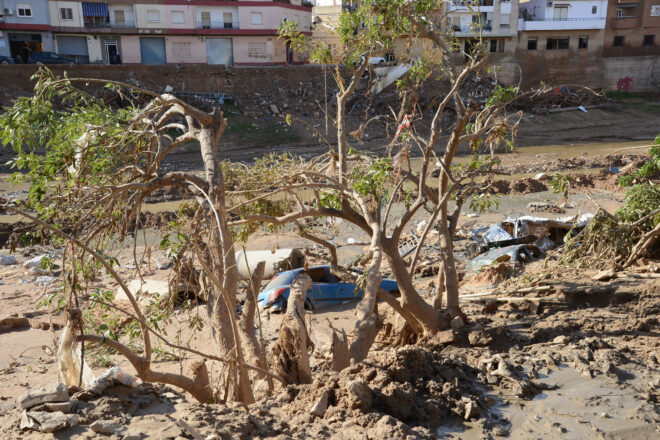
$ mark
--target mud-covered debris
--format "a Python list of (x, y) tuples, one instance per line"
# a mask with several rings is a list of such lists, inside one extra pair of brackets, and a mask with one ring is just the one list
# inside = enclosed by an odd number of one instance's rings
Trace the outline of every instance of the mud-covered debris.
[(68, 427), (77, 426), (79, 422), (79, 417), (74, 414), (65, 414), (61, 412), (31, 411), (25, 410), (21, 416), (20, 429), (38, 430), (45, 433), (52, 433), (64, 429)]
[(327, 409), (328, 403), (328, 397), (329, 393), (328, 390), (324, 390), (323, 392), (310, 411), (310, 414), (320, 417), (323, 417)]
[(28, 390), (18, 398), (18, 403), (21, 408), (28, 409), (40, 404), (47, 402), (65, 402), (69, 400), (69, 394), (66, 385), (62, 383), (57, 383), (55, 384), (48, 384), (41, 387)]

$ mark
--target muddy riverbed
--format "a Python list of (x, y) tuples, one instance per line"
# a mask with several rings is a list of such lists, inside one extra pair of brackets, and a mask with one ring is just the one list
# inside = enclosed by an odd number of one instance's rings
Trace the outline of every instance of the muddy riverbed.
[[(395, 331), (381, 332), (367, 361), (337, 374), (328, 369), (331, 327), (351, 333), (355, 323), (355, 301), (327, 309), (309, 311), (305, 317), (314, 347), (311, 358), (316, 380), (312, 385), (292, 386), (266, 398), (263, 383), (255, 387), (264, 399), (246, 410), (237, 406), (199, 405), (186, 395), (165, 386), (139, 390), (140, 396), (116, 386), (100, 397), (79, 397), (80, 425), (55, 433), (55, 438), (95, 438), (100, 435), (90, 427), (94, 420), (109, 420), (145, 438), (195, 438), (176, 420), (183, 420), (204, 438), (439, 438), (472, 439), (502, 438), (523, 439), (644, 439), (660, 437), (657, 399), (660, 391), (660, 339), (657, 332), (660, 309), (660, 281), (656, 278), (625, 278), (603, 281), (591, 280), (597, 268), (577, 270), (559, 265), (552, 254), (513, 271), (496, 269), (489, 279), (497, 283), (479, 287), (514, 290), (525, 280), (541, 279), (534, 285), (549, 287), (541, 301), (471, 302), (464, 305), (466, 324), (443, 336), (395, 348), (397, 321), (387, 306), (378, 306), (382, 319)], [(58, 273), (34, 273), (21, 266), (28, 259), (45, 252), (59, 252), (48, 247), (18, 248), (14, 265), (0, 266), (0, 317), (27, 317), (30, 326), (0, 330), (0, 438), (52, 438), (51, 434), (19, 430), (20, 413), (14, 399), (28, 389), (57, 381), (55, 345), (63, 319), (61, 314), (50, 315), (40, 303), (59, 289)], [(593, 186), (576, 184), (566, 200), (548, 190), (500, 193), (498, 205), (484, 213), (464, 212), (459, 223), (459, 231), (530, 213), (528, 204), (544, 204), (555, 208), (532, 215), (550, 218), (575, 216), (595, 212), (599, 206), (613, 213), (624, 201), (624, 190), (613, 185), (609, 161), (589, 161), (624, 148), (648, 144), (647, 139), (632, 143), (524, 148), (503, 157), (502, 180), (513, 183), (544, 173), (553, 174), (562, 163), (566, 172), (592, 177)], [(119, 275), (129, 280), (137, 278), (138, 268), (148, 279), (167, 280), (172, 273), (158, 267), (165, 255), (152, 248), (160, 242), (161, 235), (155, 227), (138, 236), (139, 267), (132, 266), (132, 251), (116, 252)], [(193, 348), (207, 350), (211, 337), (208, 326), (196, 333), (187, 324), (191, 315), (207, 320), (202, 304), (174, 311), (166, 334), (188, 341)], [(365, 247), (348, 243), (367, 239), (357, 228), (336, 223), (325, 226), (323, 238), (345, 245), (339, 249), (339, 262), (348, 262)], [(257, 250), (290, 247), (314, 248), (291, 229), (272, 234), (262, 229), (249, 240), (246, 248)], [(132, 373), (132, 366), (119, 355), (92, 351), (86, 356), (97, 376), (112, 364)], [(197, 358), (176, 352), (155, 361), (160, 371), (187, 371)], [(268, 346), (275, 342), (282, 315), (262, 313), (263, 333)], [(354, 380), (364, 385), (372, 399), (369, 406), (355, 405), (346, 391)], [(325, 416), (313, 416), (308, 412), (325, 389), (333, 396)], [(435, 276), (422, 273), (414, 281), (419, 291), (428, 296), (433, 292)], [(160, 214), (177, 208), (179, 200), (155, 200), (149, 211)], [(118, 284), (105, 274), (91, 286), (116, 291)], [(9, 187), (3, 175), (0, 191), (24, 197), (25, 187)], [(650, 261), (630, 272), (660, 273), (658, 262)], [(615, 153), (625, 162), (644, 152), (645, 148)], [(207, 362), (213, 381), (220, 376), (222, 364)], [(471, 275), (461, 271), (465, 293), (472, 293)], [(433, 237), (422, 258), (434, 260)], [(457, 255), (461, 255), (469, 240), (458, 238)], [(0, 215), (0, 222), (15, 223), (16, 217)], [(420, 213), (412, 224), (424, 219)]]

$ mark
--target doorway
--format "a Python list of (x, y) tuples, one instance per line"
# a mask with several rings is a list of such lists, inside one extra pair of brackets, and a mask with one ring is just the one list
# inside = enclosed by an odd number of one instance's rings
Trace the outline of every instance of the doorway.
[(116, 41), (105, 41), (105, 46), (106, 64), (121, 64), (121, 62), (119, 54), (118, 45)]

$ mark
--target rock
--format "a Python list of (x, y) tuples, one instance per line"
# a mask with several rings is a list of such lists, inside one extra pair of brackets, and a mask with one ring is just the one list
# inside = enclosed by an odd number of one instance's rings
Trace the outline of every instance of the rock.
[(534, 179), (538, 180), (542, 180), (547, 178), (547, 174), (542, 172), (535, 175)]
[(609, 269), (607, 270), (603, 270), (594, 275), (592, 278), (595, 281), (605, 281), (616, 277), (616, 273), (613, 269)]
[(283, 109), (287, 109), (289, 108), (289, 104), (288, 103), (284, 103), (282, 106)]
[(144, 437), (140, 434), (129, 434), (122, 437), (122, 440), (142, 440), (143, 438)]
[(17, 260), (16, 259), (14, 256), (0, 255), (0, 265), (12, 265), (17, 264)]
[(277, 114), (281, 113), (280, 112), (278, 108), (275, 104), (270, 104), (269, 107), (272, 113), (277, 115)]
[(351, 405), (352, 409), (360, 409), (364, 411), (371, 409), (373, 402), (373, 397), (371, 389), (361, 380), (354, 380), (348, 382), (345, 387), (351, 398)]
[(166, 270), (172, 267), (173, 263), (174, 262), (170, 259), (161, 257), (156, 259), (157, 268), (160, 270)]
[(128, 433), (128, 428), (120, 423), (109, 420), (97, 420), (91, 424), (90, 427), (93, 431), (99, 434), (108, 435), (113, 435), (122, 436)]
[(32, 411), (27, 413), (27, 418), (31, 418), (39, 425), (39, 429), (41, 432), (50, 433), (72, 426), (77, 426), (79, 420), (79, 416), (74, 414), (65, 414), (61, 412)]
[(324, 390), (322, 394), (314, 405), (310, 411), (310, 414), (320, 417), (323, 417), (327, 409), (328, 401), (328, 390)]
[(458, 329), (463, 327), (464, 325), (464, 323), (463, 319), (459, 316), (455, 316), (450, 322), (450, 327), (453, 329)]
[(0, 319), (0, 332), (8, 331), (17, 328), (21, 328), (30, 327), (30, 322), (28, 318), (20, 317), (10, 317), (6, 318)]
[[(139, 297), (151, 294), (156, 294), (165, 299), (169, 294), (169, 285), (167, 281), (163, 281), (150, 279), (145, 279), (143, 283), (140, 279), (136, 279), (129, 282), (127, 286), (130, 291), (136, 298)], [(128, 297), (123, 288), (119, 287), (114, 300), (119, 300), (128, 301)]]
[(40, 276), (36, 278), (35, 283), (36, 284), (41, 286), (45, 286), (50, 284), (55, 281), (55, 277), (51, 276)]
[(29, 390), (19, 397), (18, 402), (21, 408), (28, 409), (40, 404), (48, 402), (65, 402), (69, 400), (69, 397), (66, 385), (63, 383), (58, 383), (56, 384), (50, 384), (37, 388)]
[(27, 415), (27, 410), (24, 410), (21, 416), (21, 418), (19, 426), (21, 430), (39, 430), (39, 426), (37, 422), (33, 419)]
[(554, 343), (565, 344), (569, 342), (569, 338), (565, 335), (562, 335), (555, 337), (553, 340)]
[(468, 420), (479, 417), (481, 414), (481, 409), (476, 402), (471, 399), (469, 399), (469, 400), (465, 405), (465, 420)]
[(71, 411), (73, 404), (73, 402), (69, 401), (67, 402), (51, 402), (45, 403), (45, 407), (49, 410), (47, 411), (56, 412), (60, 412), (67, 413)]
[(39, 269), (44, 259), (49, 258), (50, 258), (48, 254), (44, 254), (33, 258), (25, 262), (24, 261), (23, 267), (30, 269)]
[(437, 332), (434, 336), (433, 340), (437, 343), (442, 344), (451, 344), (455, 342), (456, 342), (456, 336), (453, 330), (449, 329), (451, 330), (446, 330)]
[(484, 331), (474, 331), (469, 334), (468, 338), (471, 345), (477, 347), (485, 347), (489, 346), (493, 343), (493, 339), (491, 335)]

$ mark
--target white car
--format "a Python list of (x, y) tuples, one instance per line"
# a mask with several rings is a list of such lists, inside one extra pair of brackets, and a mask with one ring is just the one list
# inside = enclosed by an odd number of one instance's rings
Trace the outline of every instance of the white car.
[[(387, 60), (383, 57), (378, 56), (374, 56), (369, 58), (369, 64), (376, 65), (381, 65), (387, 63)], [(364, 55), (360, 58), (363, 60), (364, 60)]]

